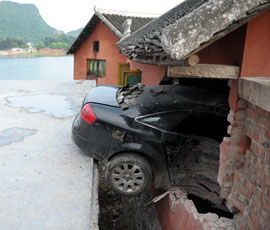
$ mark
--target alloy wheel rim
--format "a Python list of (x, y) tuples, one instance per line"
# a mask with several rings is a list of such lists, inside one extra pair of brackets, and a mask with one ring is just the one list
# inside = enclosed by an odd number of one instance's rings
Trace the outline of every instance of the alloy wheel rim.
[(122, 163), (113, 169), (112, 174), (112, 181), (115, 187), (122, 191), (126, 193), (133, 193), (141, 189), (144, 184), (144, 174), (142, 171), (140, 166), (135, 163)]

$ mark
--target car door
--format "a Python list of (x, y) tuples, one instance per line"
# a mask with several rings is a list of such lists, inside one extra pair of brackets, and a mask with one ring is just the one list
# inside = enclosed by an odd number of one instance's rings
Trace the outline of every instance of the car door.
[(164, 132), (162, 136), (162, 141), (167, 154), (169, 173), (172, 185), (180, 186), (192, 194), (205, 197), (209, 197), (213, 193), (217, 196), (219, 192), (219, 187), (217, 182), (217, 178), (219, 165), (219, 144), (220, 135), (225, 131), (222, 124), (223, 118), (217, 117), (213, 114), (205, 112), (199, 112), (193, 111), (179, 123), (168, 132)]

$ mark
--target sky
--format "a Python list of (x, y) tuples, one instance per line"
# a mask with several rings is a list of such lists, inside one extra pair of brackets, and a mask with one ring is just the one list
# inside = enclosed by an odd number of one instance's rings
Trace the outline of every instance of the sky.
[(67, 32), (84, 27), (90, 19), (94, 12), (94, 6), (98, 7), (96, 8), (118, 10), (132, 12), (140, 12), (147, 13), (160, 14), (164, 13), (169, 10), (184, 0), (169, 0), (165, 1), (155, 0), (132, 0), (134, 1), (126, 0), (13, 0), (14, 2), (25, 3), (31, 3), (35, 4), (38, 8), (43, 19), (51, 26), (61, 31)]

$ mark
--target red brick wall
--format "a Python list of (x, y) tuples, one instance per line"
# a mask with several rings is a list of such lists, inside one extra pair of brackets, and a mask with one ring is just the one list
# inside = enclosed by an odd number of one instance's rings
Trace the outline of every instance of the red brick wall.
[(222, 196), (227, 199), (227, 206), (232, 210), (240, 212), (235, 218), (235, 225), (243, 229), (268, 229), (270, 222), (270, 113), (244, 100), (240, 99), (237, 104), (233, 119), (229, 119), (231, 123), (229, 130), (231, 138), (226, 140), (227, 144), (223, 143), (223, 150), (225, 151), (226, 159), (224, 174), (220, 176), (219, 180), (222, 186)]
[[(267, 229), (270, 225), (270, 126), (270, 113), (238, 97), (238, 86), (237, 81), (231, 81), (231, 90), (229, 100), (231, 111), (227, 119), (231, 124), (227, 131), (232, 137), (225, 138), (221, 146), (220, 164), (218, 181), (221, 185), (221, 193), (222, 197), (226, 198), (228, 207), (235, 212), (239, 211), (239, 214), (234, 217), (234, 222), (236, 229)], [(268, 11), (255, 18), (248, 23), (241, 72), (241, 77), (270, 77), (270, 9)]]
[(202, 214), (198, 212), (192, 200), (187, 199), (186, 195), (180, 190), (176, 190), (171, 192), (166, 196), (162, 199), (156, 203), (156, 208), (158, 217), (163, 230), (181, 230), (179, 229), (187, 230), (204, 230), (219, 229), (221, 230), (230, 229), (232, 224), (232, 220), (222, 217), (219, 218), (217, 214), (212, 213)]

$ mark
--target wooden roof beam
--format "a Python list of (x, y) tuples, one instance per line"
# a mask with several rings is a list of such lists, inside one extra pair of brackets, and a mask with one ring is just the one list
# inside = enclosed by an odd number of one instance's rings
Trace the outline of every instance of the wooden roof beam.
[(172, 66), (168, 68), (168, 77), (175, 77), (184, 78), (182, 77), (191, 78), (202, 78), (223, 79), (238, 79), (240, 72), (240, 67), (236, 66), (226, 65), (203, 64), (202, 64), (198, 64), (194, 66)]

